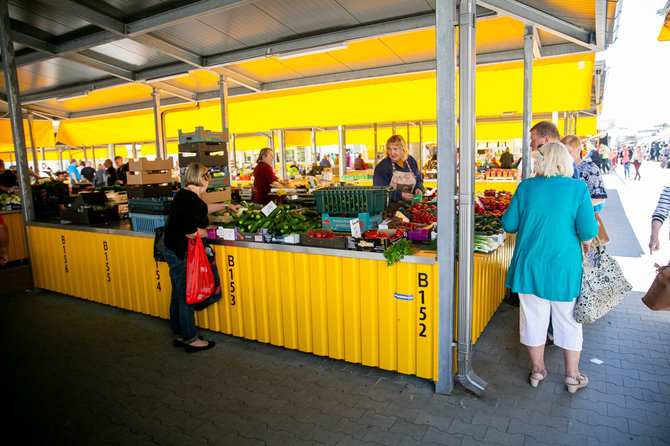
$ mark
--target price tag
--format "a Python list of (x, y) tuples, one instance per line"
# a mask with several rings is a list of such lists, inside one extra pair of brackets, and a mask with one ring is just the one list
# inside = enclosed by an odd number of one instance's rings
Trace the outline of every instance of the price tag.
[(350, 220), (351, 233), (354, 238), (361, 238), (361, 235), (360, 220), (357, 218), (355, 219)]
[(275, 210), (277, 206), (276, 205), (273, 201), (271, 201), (264, 207), (263, 207), (261, 211), (266, 217)]
[(316, 182), (314, 177), (308, 175), (307, 180), (311, 188), (316, 188), (317, 186)]

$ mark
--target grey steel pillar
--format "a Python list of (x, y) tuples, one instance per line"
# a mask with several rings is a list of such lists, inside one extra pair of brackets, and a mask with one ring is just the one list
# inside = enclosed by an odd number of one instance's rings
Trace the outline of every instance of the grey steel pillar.
[(340, 177), (340, 182), (342, 177), (346, 174), (346, 161), (346, 130), (344, 125), (338, 125), (338, 137), (339, 161), (339, 165), (338, 174)]
[(278, 133), (279, 138), (280, 160), (280, 178), (284, 179), (288, 178), (287, 172), (286, 161), (286, 153), (285, 134), (285, 130), (281, 129)]
[(531, 159), (530, 132), (532, 121), (532, 84), (533, 62), (533, 45), (534, 41), (533, 32), (533, 26), (526, 24), (524, 38), (524, 79), (523, 102), (523, 119), (522, 172), (522, 178), (524, 179), (529, 177), (531, 173)]
[(577, 129), (577, 121), (578, 117), (576, 112), (574, 116), (573, 127), (573, 134), (576, 135), (578, 134)]
[[(15, 154), (19, 186), (22, 202), (24, 226), (24, 232), (27, 228), (27, 223), (35, 218), (30, 181), (30, 177), (27, 159), (26, 147), (17, 71), (13, 43), (11, 35), (10, 19), (8, 9), (8, 4), (6, 0), (0, 0), (0, 38), (2, 45), (2, 64), (6, 94)], [(27, 232), (25, 241), (28, 241)]]
[[(97, 161), (95, 151), (95, 145), (92, 145), (92, 149), (91, 147), (92, 153), (92, 166), (97, 172)], [(101, 162), (100, 164), (102, 164)]]
[(564, 125), (564, 129), (563, 136), (567, 136), (569, 134), (568, 131), (568, 113), (566, 112), (563, 113)]
[(318, 164), (320, 163), (321, 158), (319, 153), (317, 153), (316, 132), (316, 131), (313, 127), (311, 130), (311, 147), (313, 155), (314, 162)]
[(437, 334), (438, 340), (438, 379), (435, 385), (435, 392), (449, 395), (453, 389), (453, 368), (455, 281), (455, 218), (456, 168), (457, 164), (456, 149), (457, 142), (456, 131), (456, 113), (455, 100), (456, 96), (455, 21), (457, 0), (438, 0), (436, 4), (436, 67), (437, 89), (437, 140), (439, 149), (437, 161), (438, 165), (437, 186), (439, 191), (445, 191), (438, 195), (437, 219), (437, 229), (440, 235), (437, 240), (438, 275), (434, 280), (438, 280)]
[(62, 151), (63, 151), (62, 147), (57, 149), (58, 151), (59, 168), (60, 172), (64, 170), (63, 165), (63, 160)]
[(373, 166), (377, 167), (376, 166), (378, 162), (378, 138), (377, 127), (377, 123), (374, 123), (373, 126), (374, 146), (374, 157)]
[(132, 145), (132, 156), (134, 161), (136, 161), (138, 160), (137, 151), (137, 146), (136, 142), (133, 142)]
[(460, 139), (459, 200), (459, 243), (458, 266), (458, 308), (457, 341), (458, 368), (457, 379), (467, 389), (477, 394), (481, 394), (487, 386), (487, 382), (477, 376), (472, 367), (472, 332), (474, 273), (473, 275), (474, 253), (474, 184), (475, 162), (474, 155), (476, 151), (475, 134), (475, 72), (476, 0), (461, 0), (459, 14), (459, 130)]
[(36, 149), (34, 141), (33, 128), (33, 116), (31, 112), (28, 112), (27, 115), (28, 118), (29, 132), (33, 162), (34, 169), (35, 173), (39, 173), (39, 168)]
[(84, 144), (82, 147), (83, 155), (83, 157), (84, 161), (88, 161), (87, 152), (86, 146)]
[(163, 142), (164, 142), (162, 125), (161, 121), (160, 104), (160, 92), (158, 88), (153, 88), (153, 94), (152, 92), (153, 101), (154, 121), (155, 129), (156, 151), (156, 157), (164, 159), (167, 158), (165, 148)]
[[(219, 94), (221, 114), (222, 128), (222, 132), (226, 135), (228, 132), (228, 85), (227, 78), (220, 74), (218, 83), (219, 87)], [(229, 171), (235, 166), (234, 157), (229, 156), (228, 164)], [(228, 136), (228, 143), (230, 143), (230, 139)]]
[(424, 163), (423, 131), (423, 122), (419, 120), (419, 167), (420, 169), (424, 166), (425, 162)]
[(232, 157), (232, 167), (235, 168), (237, 167), (236, 153), (235, 142), (235, 137), (234, 133), (229, 135), (230, 148), (229, 152)]

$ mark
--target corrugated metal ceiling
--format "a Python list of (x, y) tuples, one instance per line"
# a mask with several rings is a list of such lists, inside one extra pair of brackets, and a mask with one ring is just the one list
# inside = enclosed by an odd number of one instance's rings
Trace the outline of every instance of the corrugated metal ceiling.
[[(231, 83), (230, 95), (333, 82), (345, 72), (350, 79), (434, 70), (435, 48), (435, 0), (217, 0), (186, 1), (180, 0), (9, 0), (9, 8), (21, 97), (26, 108), (60, 119), (143, 108), (151, 101), (151, 87), (160, 88), (163, 105), (218, 98), (218, 76), (223, 73)], [(478, 7), (477, 52), (480, 63), (496, 63), (520, 59), (523, 46), (524, 23), (518, 16), (533, 18), (537, 11), (557, 19), (537, 22), (542, 57), (593, 51), (595, 38), (610, 33), (602, 42), (606, 46), (612, 39), (612, 21), (619, 3), (605, 0), (539, 1), (486, 0)], [(345, 41), (347, 48), (287, 59), (269, 57), (295, 50), (324, 47)], [(89, 96), (61, 102), (54, 99), (85, 94)], [(137, 88), (121, 90), (130, 83), (137, 83)]]

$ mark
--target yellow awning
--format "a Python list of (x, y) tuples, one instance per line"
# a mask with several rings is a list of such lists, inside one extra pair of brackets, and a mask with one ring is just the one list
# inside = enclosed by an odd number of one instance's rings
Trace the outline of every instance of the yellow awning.
[[(51, 121), (33, 120), (32, 124), (34, 147), (54, 147), (54, 136), (53, 125)], [(9, 119), (0, 119), (0, 152), (14, 152), (14, 146), (11, 128), (11, 123)], [(26, 146), (30, 151), (31, 143), (28, 121), (23, 119), (24, 134)]]
[[(272, 129), (320, 126), (348, 125), (381, 122), (431, 120), (436, 118), (436, 87), (435, 72), (390, 78), (369, 80), (236, 97), (231, 97), (228, 109), (230, 133), (248, 133), (268, 131)], [(539, 60), (533, 65), (533, 112), (539, 113), (590, 108), (594, 53), (575, 56)], [(112, 116), (61, 121), (57, 138), (58, 142), (70, 145), (85, 145), (153, 141), (155, 137), (152, 111), (146, 111)], [(476, 111), (478, 116), (494, 116), (511, 113), (521, 113), (523, 96), (523, 63), (509, 63), (500, 65), (478, 67), (476, 77)], [(178, 137), (178, 129), (191, 133), (198, 125), (213, 131), (221, 131), (220, 107), (217, 101), (212, 101), (196, 110), (178, 111), (166, 115), (166, 138)], [(309, 133), (287, 132), (287, 144), (307, 146), (311, 144)], [(323, 135), (318, 135), (317, 145), (323, 145)]]

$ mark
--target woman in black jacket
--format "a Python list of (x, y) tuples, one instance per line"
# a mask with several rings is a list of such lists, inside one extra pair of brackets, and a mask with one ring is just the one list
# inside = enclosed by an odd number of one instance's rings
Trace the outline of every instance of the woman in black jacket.
[[(201, 200), (202, 194), (206, 191), (212, 175), (204, 165), (197, 163), (192, 163), (187, 168), (183, 177), (184, 187), (175, 196), (172, 202), (165, 233), (164, 256), (169, 267), (172, 289), (170, 308), (170, 320), (174, 338), (174, 345), (178, 347), (184, 345), (186, 352), (190, 353), (209, 349), (214, 346), (214, 342), (199, 339), (196, 333), (194, 312), (194, 308), (186, 303), (186, 271), (188, 239), (194, 239), (198, 237), (206, 237), (208, 222), (207, 214), (230, 208), (236, 210), (240, 206), (221, 203), (207, 204)], [(207, 244), (205, 249), (211, 249)]]

